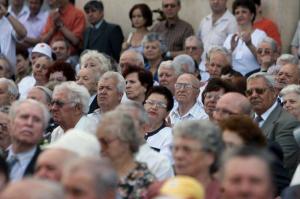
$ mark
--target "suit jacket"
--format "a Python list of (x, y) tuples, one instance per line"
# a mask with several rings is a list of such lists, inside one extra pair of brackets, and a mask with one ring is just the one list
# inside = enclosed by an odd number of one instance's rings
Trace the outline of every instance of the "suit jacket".
[(297, 144), (293, 135), (293, 130), (300, 126), (300, 122), (295, 118), (287, 112), (278, 104), (275, 108), (270, 114), (266, 120), (263, 124), (261, 128), (264, 133), (268, 139), (277, 142), (281, 147), (283, 151), (284, 157), (284, 165), (288, 170), (290, 178), (291, 177), (297, 166), (299, 162), (300, 153), (299, 147)]
[(38, 158), (38, 157), (41, 153), (42, 152), (40, 147), (38, 146), (36, 151), (34, 155), (26, 168), (24, 174), (24, 176), (33, 175), (35, 170), (35, 165)]
[(89, 107), (89, 111), (88, 114), (95, 112), (93, 111), (96, 110), (98, 108), (99, 108), (97, 101), (97, 95), (96, 95)]
[(106, 53), (108, 55), (112, 57), (117, 61), (119, 61), (120, 54), (122, 45), (124, 38), (122, 31), (119, 25), (108, 23), (104, 20), (99, 28), (97, 29), (90, 27), (87, 28), (84, 33), (84, 49), (88, 49), (97, 50), (100, 52)]
[(295, 186), (288, 187), (288, 188), (284, 190), (283, 194), (281, 196), (282, 199), (295, 199), (300, 198), (300, 185), (293, 185)]

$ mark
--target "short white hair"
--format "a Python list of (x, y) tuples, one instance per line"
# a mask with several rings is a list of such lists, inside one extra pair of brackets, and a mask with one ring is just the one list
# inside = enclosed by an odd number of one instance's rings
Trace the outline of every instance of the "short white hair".
[(7, 89), (8, 93), (12, 95), (16, 98), (18, 97), (19, 93), (18, 88), (14, 81), (11, 80), (3, 77), (1, 78), (0, 79), (0, 84), (3, 83), (7, 85)]
[(185, 72), (193, 74), (196, 71), (195, 62), (192, 57), (186, 54), (182, 54), (177, 56), (176, 56), (173, 61), (173, 63), (178, 64), (181, 68), (183, 71), (182, 67), (183, 65), (187, 65), (188, 67), (188, 71), (185, 71)]
[(124, 78), (120, 73), (112, 71), (107, 71), (109, 72), (104, 73), (101, 77), (99, 81), (102, 79), (108, 79), (112, 78), (117, 81), (116, 87), (119, 93), (123, 94), (125, 91), (126, 83)]
[(87, 60), (91, 59), (97, 61), (101, 66), (101, 71), (106, 72), (110, 70), (111, 70), (111, 65), (110, 60), (106, 58), (103, 54), (95, 50), (87, 50), (83, 52), (80, 57), (80, 65), (81, 69), (82, 67)]

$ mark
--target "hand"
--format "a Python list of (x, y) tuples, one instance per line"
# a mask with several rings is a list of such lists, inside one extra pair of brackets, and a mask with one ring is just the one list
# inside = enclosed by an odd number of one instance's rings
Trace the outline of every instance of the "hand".
[(231, 39), (231, 51), (233, 52), (237, 46), (238, 42), (239, 39), (238, 34), (234, 34)]
[(240, 31), (239, 37), (245, 42), (247, 46), (251, 44), (252, 44), (251, 37), (251, 32), (246, 31), (242, 31), (241, 33)]
[(1, 18), (3, 16), (7, 13), (7, 11), (5, 7), (5, 5), (4, 7), (1, 3), (0, 5), (0, 14)]

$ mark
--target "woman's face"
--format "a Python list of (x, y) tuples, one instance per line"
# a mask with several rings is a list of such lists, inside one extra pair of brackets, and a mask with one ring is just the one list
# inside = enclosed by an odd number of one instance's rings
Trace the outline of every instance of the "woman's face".
[(8, 63), (4, 60), (0, 59), (0, 77), (10, 78), (9, 77), (9, 73), (7, 69), (8, 67)]
[(211, 117), (212, 117), (213, 113), (214, 109), (215, 111), (216, 105), (216, 104), (218, 100), (224, 93), (224, 89), (221, 88), (219, 91), (211, 91), (206, 93), (204, 97), (204, 109), (207, 114)]
[(284, 96), (283, 97), (283, 108), (293, 115), (297, 118), (300, 118), (300, 96), (297, 94), (293, 92), (291, 93), (289, 93)]
[(55, 72), (50, 74), (49, 79), (49, 81), (62, 82), (67, 81), (67, 79), (64, 75), (62, 71), (57, 71)]
[(163, 95), (156, 93), (152, 93), (154, 94), (149, 95), (147, 99), (145, 101), (144, 107), (148, 115), (150, 123), (153, 123), (158, 124), (163, 123), (168, 114), (167, 107), (167, 100)]
[(98, 73), (102, 74), (104, 73), (104, 72), (102, 68), (102, 63), (101, 63), (95, 59), (91, 58), (87, 59), (82, 65), (81, 68), (89, 68), (95, 72), (96, 73), (100, 72)]
[(132, 100), (136, 100), (144, 98), (146, 92), (146, 88), (142, 85), (138, 78), (138, 73), (131, 73), (127, 75), (125, 79), (126, 79), (126, 94), (128, 98)]
[(145, 26), (146, 21), (142, 14), (141, 10), (138, 8), (136, 9), (132, 12), (132, 16), (131, 21), (133, 25), (134, 28), (140, 28)]
[(40, 83), (47, 83), (48, 80), (47, 79), (46, 74), (51, 63), (46, 57), (42, 57), (38, 58), (33, 66), (33, 75), (37, 82)]
[(29, 60), (24, 58), (23, 56), (19, 54), (18, 56), (17, 54), (16, 61), (16, 73), (18, 74), (22, 74), (26, 73), (29, 69)]
[(223, 136), (223, 140), (226, 146), (227, 147), (231, 148), (232, 147), (238, 147), (244, 145), (244, 143), (242, 139), (236, 132), (226, 129), (225, 131), (224, 129), (222, 136)]
[(243, 7), (239, 6), (241, 7), (237, 7), (234, 13), (235, 16), (238, 24), (240, 26), (251, 24), (252, 24), (252, 19), (254, 16), (250, 11), (248, 8)]
[(149, 60), (153, 60), (160, 59), (162, 57), (162, 53), (160, 49), (160, 42), (158, 41), (152, 41), (150, 42), (146, 42), (144, 45), (144, 54), (145, 58)]

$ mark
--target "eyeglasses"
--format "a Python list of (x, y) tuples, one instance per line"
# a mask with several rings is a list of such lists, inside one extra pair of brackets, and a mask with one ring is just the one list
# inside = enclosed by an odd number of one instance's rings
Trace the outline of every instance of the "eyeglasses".
[(62, 108), (64, 105), (73, 103), (75, 102), (65, 102), (58, 100), (52, 100), (50, 104), (52, 106), (56, 105), (57, 107)]
[(204, 99), (208, 100), (209, 99), (216, 100), (221, 99), (219, 98), (223, 95), (221, 94), (217, 94), (207, 93), (204, 95)]
[(257, 50), (257, 54), (262, 55), (264, 53), (265, 55), (269, 55), (273, 52), (272, 51), (271, 49), (266, 49), (258, 48)]
[(246, 96), (251, 96), (255, 90), (255, 94), (256, 93), (260, 95), (264, 94), (266, 92), (267, 88), (252, 88), (254, 89), (249, 89), (245, 91)]
[(192, 46), (188, 47), (189, 46), (185, 47), (185, 50), (188, 51), (196, 51), (198, 48), (196, 46)]
[(102, 148), (106, 148), (112, 143), (118, 139), (118, 138), (107, 139), (103, 138), (100, 138), (98, 139)]
[(174, 8), (178, 5), (174, 4), (163, 4), (163, 8), (169, 8), (167, 7)]
[(152, 107), (156, 107), (162, 109), (168, 108), (166, 107), (168, 106), (164, 103), (159, 101), (151, 100), (147, 100), (146, 99), (145, 104), (151, 106)]
[(198, 88), (192, 85), (193, 84), (183, 83), (175, 83), (175, 89), (189, 89), (193, 88), (198, 89)]

